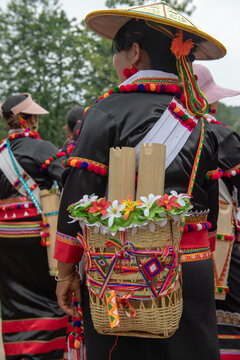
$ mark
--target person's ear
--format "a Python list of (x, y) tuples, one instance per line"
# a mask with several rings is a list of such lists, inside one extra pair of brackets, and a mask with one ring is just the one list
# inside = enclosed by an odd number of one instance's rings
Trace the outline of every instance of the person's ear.
[(139, 44), (137, 43), (133, 43), (133, 44), (130, 49), (129, 52), (130, 59), (132, 64), (136, 66), (138, 62), (139, 63), (140, 62), (142, 54), (142, 51)]

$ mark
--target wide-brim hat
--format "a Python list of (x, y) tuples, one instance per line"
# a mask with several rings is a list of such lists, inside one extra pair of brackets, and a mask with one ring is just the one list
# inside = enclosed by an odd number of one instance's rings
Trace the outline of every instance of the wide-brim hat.
[(228, 89), (220, 86), (216, 84), (213, 78), (211, 73), (208, 68), (200, 64), (195, 64), (194, 62), (193, 66), (193, 70), (195, 75), (197, 75), (197, 82), (199, 87), (204, 94), (209, 104), (212, 104), (224, 98), (229, 97), (240, 95), (240, 91)]
[(27, 96), (22, 102), (15, 106), (11, 108), (11, 111), (16, 115), (21, 113), (35, 115), (45, 115), (49, 113), (49, 112), (32, 100), (32, 98), (30, 94), (28, 93), (24, 93), (20, 95), (25, 95)]
[(86, 25), (96, 33), (108, 39), (113, 40), (116, 34), (121, 27), (132, 18), (141, 19), (154, 22), (160, 24), (170, 26), (176, 29), (180, 29), (189, 34), (194, 34), (197, 41), (198, 39), (194, 55), (197, 60), (206, 60), (222, 58), (226, 53), (226, 49), (223, 44), (222, 44), (214, 38), (202, 31), (183, 15), (164, 2), (157, 3), (149, 4), (121, 9), (111, 9), (95, 11), (88, 14), (85, 19)]

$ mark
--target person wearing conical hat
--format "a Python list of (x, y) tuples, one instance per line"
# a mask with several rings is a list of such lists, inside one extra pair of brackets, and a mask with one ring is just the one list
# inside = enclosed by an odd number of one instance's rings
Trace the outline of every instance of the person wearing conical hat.
[[(209, 181), (218, 171), (217, 151), (218, 147), (218, 139), (210, 124), (201, 117), (208, 112), (207, 101), (198, 86), (194, 77), (191, 63), (195, 59), (215, 59), (223, 57), (226, 51), (223, 45), (207, 34), (201, 31), (183, 16), (165, 3), (156, 3), (125, 9), (96, 11), (87, 15), (86, 20), (88, 27), (100, 35), (112, 40), (114, 52), (113, 63), (118, 76), (120, 85), (101, 96), (93, 106), (86, 110), (80, 134), (72, 155), (65, 163), (66, 169), (65, 183), (60, 208), (55, 253), (59, 269), (57, 291), (59, 304), (68, 315), (79, 316), (71, 300), (71, 293), (75, 293), (75, 303), (80, 301), (81, 292), (87, 360), (145, 359), (154, 357), (166, 360), (187, 360), (220, 359), (217, 331), (214, 292), (214, 275), (210, 248), (214, 248), (218, 209), (218, 181)], [(183, 281), (183, 313), (178, 330), (171, 338), (162, 339), (99, 335), (94, 328), (89, 308), (89, 301), (85, 272), (80, 287), (79, 276), (74, 266), (82, 257), (83, 250), (76, 236), (81, 230), (78, 222), (69, 220), (68, 206), (87, 195), (106, 196), (107, 176), (107, 168), (109, 164), (109, 148), (122, 146), (135, 147), (138, 154), (139, 145), (146, 142), (166, 144), (165, 193), (170, 194), (173, 189), (179, 193), (187, 193), (191, 198), (193, 209), (184, 226), (181, 241)]]
[[(235, 223), (234, 228), (236, 232), (236, 240), (233, 244), (229, 272), (225, 274), (227, 281), (227, 289), (226, 300), (216, 300), (218, 330), (220, 345), (221, 359), (232, 360), (240, 358), (240, 341), (239, 337), (240, 333), (240, 291), (239, 272), (240, 254), (239, 243), (240, 217), (240, 139), (239, 135), (227, 126), (217, 121), (213, 115), (216, 111), (219, 100), (229, 97), (240, 95), (240, 91), (233, 90), (222, 87), (216, 84), (211, 73), (208, 68), (200, 64), (193, 64), (194, 73), (197, 77), (197, 81), (199, 86), (204, 93), (209, 104), (210, 113), (206, 115), (208, 120), (213, 126), (219, 137), (219, 151), (218, 156), (219, 166), (223, 171), (223, 176), (220, 181), (219, 188), (219, 195), (220, 201), (224, 201), (224, 204), (234, 204), (233, 218), (235, 218)], [(218, 287), (215, 283), (215, 290), (218, 294)], [(237, 194), (234, 193), (237, 189)]]

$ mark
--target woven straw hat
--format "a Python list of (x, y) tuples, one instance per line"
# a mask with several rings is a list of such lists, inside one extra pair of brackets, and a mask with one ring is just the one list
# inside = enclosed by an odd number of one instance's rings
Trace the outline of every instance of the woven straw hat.
[(164, 2), (156, 3), (122, 9), (114, 9), (94, 11), (88, 14), (85, 19), (87, 26), (96, 33), (104, 37), (112, 40), (120, 28), (128, 21), (132, 18), (141, 19), (154, 22), (159, 24), (171, 26), (175, 29), (180, 29), (187, 33), (191, 35), (194, 34), (200, 41), (197, 45), (196, 49), (194, 53), (196, 59), (201, 60), (218, 59), (223, 57), (226, 53), (226, 48), (218, 41), (206, 33), (202, 31), (183, 15)]

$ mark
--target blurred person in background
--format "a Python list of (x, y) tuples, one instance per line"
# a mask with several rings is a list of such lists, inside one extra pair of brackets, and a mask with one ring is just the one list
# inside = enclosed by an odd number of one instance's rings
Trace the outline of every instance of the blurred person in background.
[[(193, 64), (193, 70), (195, 75), (197, 75), (197, 81), (200, 88), (203, 92), (209, 104), (210, 113), (206, 117), (218, 134), (219, 140), (218, 165), (223, 172), (223, 176), (219, 181), (219, 199), (225, 204), (232, 204), (234, 209), (232, 218), (234, 226), (233, 233), (236, 232), (236, 238), (233, 244), (229, 273), (228, 274), (228, 285), (226, 289), (226, 300), (216, 300), (218, 330), (220, 345), (221, 356), (222, 360), (240, 360), (240, 278), (239, 274), (240, 268), (240, 247), (239, 241), (240, 219), (240, 138), (238, 134), (225, 125), (217, 121), (214, 117), (220, 100), (229, 97), (240, 95), (240, 91), (233, 90), (224, 88), (216, 84), (211, 73), (208, 68), (200, 64)], [(219, 288), (216, 283), (215, 290), (217, 294)]]
[(38, 128), (38, 116), (48, 114), (48, 112), (34, 101), (29, 93), (16, 95), (10, 96), (1, 104), (1, 111), (2, 119), (9, 129), (8, 137), (2, 140), (0, 146), (0, 285), (0, 292), (2, 319), (2, 328), (4, 348), (7, 360), (58, 360), (63, 359), (67, 322), (68, 318), (58, 306), (55, 291), (56, 286), (54, 277), (50, 276), (47, 255), (45, 238), (48, 229), (42, 220), (41, 211), (40, 190), (51, 189), (55, 180), (61, 188), (61, 177), (63, 170), (61, 155), (53, 144), (40, 138), (37, 132)]
[(66, 115), (66, 125), (67, 139), (64, 144), (61, 150), (62, 151), (66, 153), (66, 157), (68, 158), (73, 150), (74, 147), (76, 143), (77, 138), (79, 134), (80, 129), (82, 122), (84, 112), (84, 108), (82, 107), (75, 107), (71, 109), (70, 109)]

